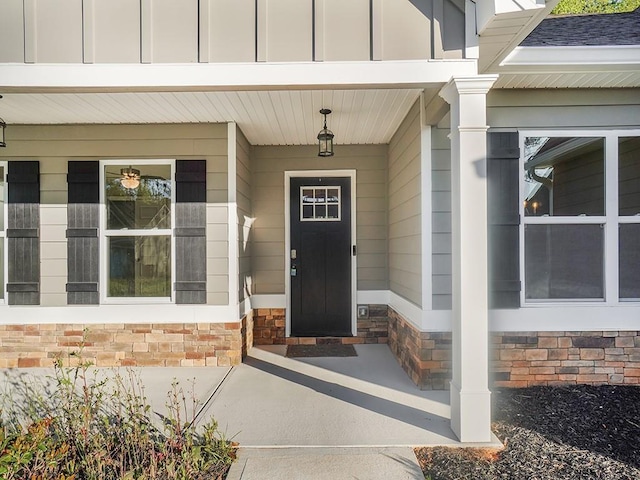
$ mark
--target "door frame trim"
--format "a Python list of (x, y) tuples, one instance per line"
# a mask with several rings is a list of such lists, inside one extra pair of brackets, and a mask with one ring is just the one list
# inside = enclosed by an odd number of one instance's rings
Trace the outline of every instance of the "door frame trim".
[[(322, 170), (284, 171), (284, 178), (285, 190), (284, 201), (285, 225), (285, 246), (284, 250), (285, 264), (284, 278), (285, 282), (286, 313), (285, 336), (290, 338), (291, 332), (291, 292), (290, 269), (291, 268), (290, 255), (291, 242), (290, 235), (290, 182), (291, 178), (304, 177), (346, 177), (350, 178), (351, 184), (351, 227), (350, 225), (351, 246), (356, 245), (356, 169), (342, 169), (340, 170)], [(357, 335), (357, 256), (351, 255), (351, 328), (353, 336)]]

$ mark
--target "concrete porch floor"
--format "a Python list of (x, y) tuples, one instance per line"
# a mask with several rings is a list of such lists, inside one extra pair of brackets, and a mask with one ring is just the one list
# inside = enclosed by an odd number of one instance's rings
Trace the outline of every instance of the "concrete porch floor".
[[(227, 480), (248, 480), (282, 478), (323, 480), (349, 478), (386, 479), (423, 479), (411, 447), (434, 445), (461, 446), (450, 428), (449, 391), (421, 391), (413, 384), (397, 362), (387, 345), (355, 345), (358, 357), (322, 358), (286, 358), (286, 346), (253, 347), (243, 364), (230, 368), (166, 368), (150, 367), (129, 369), (139, 378), (151, 408), (162, 415), (166, 413), (167, 394), (175, 382), (198, 399), (201, 406), (196, 412), (198, 424), (214, 416), (226, 437), (240, 443), (238, 459), (231, 468)], [(53, 388), (52, 369), (3, 370), (5, 401), (20, 401), (20, 390), (15, 386), (40, 382)], [(99, 368), (92, 372), (98, 379), (114, 375), (117, 369)], [(496, 437), (490, 446), (500, 446)]]

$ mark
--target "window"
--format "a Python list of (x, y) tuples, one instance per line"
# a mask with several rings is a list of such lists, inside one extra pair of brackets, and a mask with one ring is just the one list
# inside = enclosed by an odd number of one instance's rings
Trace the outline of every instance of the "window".
[(159, 160), (144, 162), (128, 161), (106, 161), (102, 162), (103, 228), (102, 252), (106, 252), (106, 264), (102, 270), (103, 299), (114, 302), (136, 299), (172, 301), (173, 257), (173, 245), (172, 232), (174, 221), (173, 215), (174, 189), (172, 180), (174, 176), (174, 163), (170, 160)]
[(5, 255), (6, 249), (5, 231), (6, 227), (5, 223), (6, 213), (6, 201), (7, 197), (6, 178), (6, 163), (0, 161), (0, 304), (5, 303), (5, 291), (6, 287), (5, 283), (6, 273), (6, 259)]
[(640, 137), (607, 132), (588, 134), (567, 135), (548, 132), (523, 136), (521, 140), (522, 163), (521, 206), (523, 254), (521, 258), (524, 274), (524, 303), (556, 301), (596, 301), (615, 303), (619, 300), (640, 300), (640, 146)]

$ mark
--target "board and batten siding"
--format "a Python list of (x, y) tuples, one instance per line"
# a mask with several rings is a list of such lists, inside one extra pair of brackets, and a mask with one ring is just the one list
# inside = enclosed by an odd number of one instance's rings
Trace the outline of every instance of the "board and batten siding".
[(168, 63), (352, 61), (463, 58), (465, 47), (465, 0), (130, 0), (1, 0), (0, 5), (0, 63)]
[(213, 305), (228, 305), (227, 156), (227, 124), (182, 124), (177, 125), (66, 125), (62, 126), (40, 125), (27, 126), (13, 125), (11, 131), (11, 143), (0, 151), (0, 160), (36, 160), (40, 162), (41, 202), (41, 305), (48, 306), (66, 305), (65, 285), (67, 281), (67, 242), (65, 233), (67, 224), (67, 162), (76, 160), (131, 159), (151, 159), (168, 158), (197, 160), (207, 159), (207, 303)]
[(358, 250), (357, 262), (357, 290), (388, 290), (387, 245), (387, 145), (336, 145), (335, 156), (319, 159), (316, 146), (290, 146), (286, 147), (254, 146), (252, 158), (252, 204), (254, 221), (252, 231), (253, 294), (285, 294), (285, 224), (284, 171), (356, 169), (356, 242)]
[(451, 204), (451, 159), (450, 142), (448, 136), (451, 131), (447, 128), (442, 128), (436, 126), (432, 128), (432, 190), (431, 194), (432, 202), (432, 284), (433, 288), (432, 297), (432, 310), (449, 310), (452, 306), (452, 269)]
[(251, 146), (240, 129), (236, 126), (236, 196), (237, 212), (239, 279), (239, 303), (251, 296), (252, 281), (251, 273), (251, 231), (253, 220), (252, 216), (251, 183)]
[(422, 306), (422, 240), (421, 232), (422, 220), (421, 164), (421, 142), (420, 101), (416, 101), (392, 138), (389, 147), (388, 163), (389, 239), (389, 282), (390, 290), (418, 306)]

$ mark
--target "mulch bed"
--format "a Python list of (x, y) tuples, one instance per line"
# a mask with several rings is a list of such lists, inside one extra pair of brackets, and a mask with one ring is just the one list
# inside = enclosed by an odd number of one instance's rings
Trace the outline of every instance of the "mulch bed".
[(547, 480), (570, 479), (590, 479), (623, 480), (640, 479), (640, 387), (628, 386), (569, 386), (565, 387), (534, 387), (523, 389), (500, 389), (493, 392), (493, 430), (506, 447), (502, 450), (458, 448), (416, 448), (415, 452), (427, 479), (433, 480), (458, 479), (480, 480), (507, 479)]
[(354, 346), (350, 344), (319, 344), (315, 345), (288, 345), (287, 347), (286, 356), (294, 358), (297, 357), (344, 357), (357, 356)]

